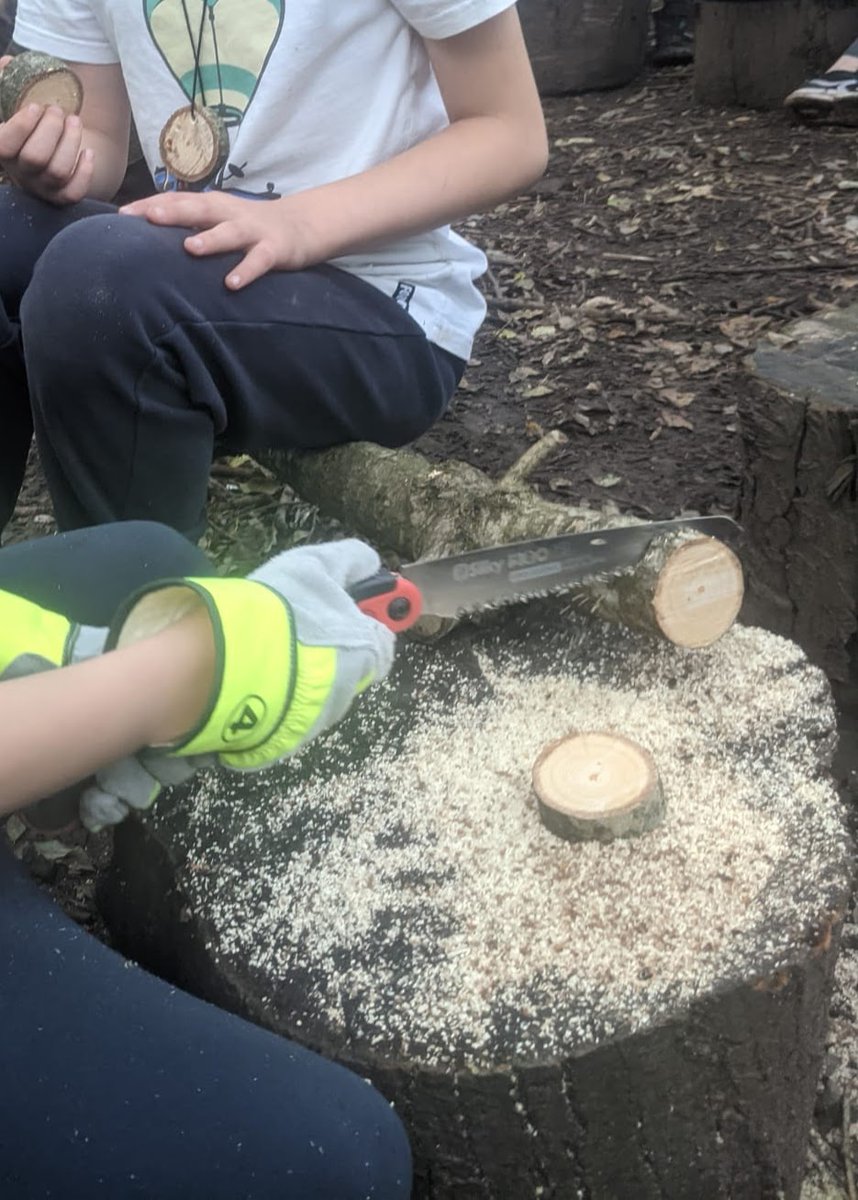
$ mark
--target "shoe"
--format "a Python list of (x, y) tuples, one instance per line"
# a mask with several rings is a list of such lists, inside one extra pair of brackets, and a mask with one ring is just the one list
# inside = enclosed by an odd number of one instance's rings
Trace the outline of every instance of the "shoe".
[(858, 125), (858, 72), (832, 70), (807, 81), (789, 95), (783, 103), (800, 119), (819, 123), (826, 122)]

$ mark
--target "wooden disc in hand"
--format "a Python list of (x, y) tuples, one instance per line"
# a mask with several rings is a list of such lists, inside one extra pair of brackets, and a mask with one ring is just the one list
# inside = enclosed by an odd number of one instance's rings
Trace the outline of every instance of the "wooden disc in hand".
[(181, 181), (193, 184), (206, 182), (214, 176), (227, 161), (229, 149), (229, 137), (227, 128), (220, 115), (210, 108), (198, 105), (184, 107), (171, 114), (160, 135), (160, 150), (163, 163), (172, 176)]
[(79, 78), (63, 61), (52, 56), (36, 52), (25, 52), (13, 58), (0, 75), (0, 114), (3, 120), (7, 120), (26, 104), (34, 103), (46, 106), (54, 105), (59, 107), (68, 115), (76, 115), (80, 113), (83, 101), (83, 88)]
[(650, 754), (640, 746), (619, 734), (607, 732), (585, 732), (566, 736), (546, 746), (534, 764), (532, 782), (542, 820), (548, 829), (567, 840), (590, 840), (609, 841), (619, 837), (637, 836), (657, 826), (664, 819), (665, 803), (655, 764)]

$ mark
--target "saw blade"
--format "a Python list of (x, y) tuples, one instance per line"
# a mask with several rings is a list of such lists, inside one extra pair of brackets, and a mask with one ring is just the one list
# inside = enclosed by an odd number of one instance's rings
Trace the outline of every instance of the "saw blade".
[(420, 589), (425, 613), (441, 617), (455, 617), (465, 613), (538, 596), (568, 590), (600, 576), (611, 576), (635, 565), (655, 537), (688, 528), (724, 541), (734, 541), (741, 529), (729, 516), (709, 516), (638, 524), (537, 539), (476, 550), (439, 559), (410, 564), (399, 570)]

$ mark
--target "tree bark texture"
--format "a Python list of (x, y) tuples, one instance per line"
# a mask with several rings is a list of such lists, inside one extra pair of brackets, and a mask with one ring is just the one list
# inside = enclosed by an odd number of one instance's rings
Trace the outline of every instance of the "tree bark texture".
[(854, 350), (858, 306), (798, 322), (791, 329), (796, 341), (782, 348), (761, 346), (753, 358), (757, 379), (742, 393), (740, 407), (747, 463), (740, 518), (748, 541), (746, 619), (793, 638), (835, 682), (849, 679), (851, 650), (858, 627), (858, 404), (855, 400), (858, 358)]
[(788, 94), (813, 74), (828, 69), (858, 34), (858, 9), (851, 0), (699, 0), (695, 36), (694, 85), (696, 99), (715, 106), (736, 105), (758, 108), (779, 108)]
[[(798, 801), (804, 780), (818, 780), (828, 770), (835, 716), (821, 675), (793, 648), (757, 631), (736, 628), (712, 650), (694, 654), (569, 614), (558, 601), (507, 618), (502, 631), (460, 629), (442, 644), (404, 646), (390, 681), (351, 714), (334, 739), (266, 775), (206, 776), (188, 791), (164, 796), (142, 819), (120, 827), (99, 902), (120, 947), (137, 961), (181, 986), (332, 1057), (372, 1080), (401, 1115), (412, 1140), (417, 1200), (799, 1200), (831, 983), (849, 884), (848, 846), (834, 789)], [(635, 695), (620, 727), (640, 718), (641, 705), (674, 703), (685, 721), (668, 720), (680, 742), (701, 721), (704, 741), (688, 753), (733, 777), (752, 780), (751, 826), (772, 817), (787, 822), (773, 862), (754, 853), (745, 859), (752, 887), (774, 915), (748, 925), (731, 966), (704, 983), (696, 962), (691, 997), (660, 991), (646, 1018), (610, 1019), (602, 1034), (574, 1032), (584, 993), (574, 972), (557, 980), (559, 1004), (569, 1005), (568, 1037), (544, 1054), (526, 1031), (540, 1026), (544, 1000), (538, 969), (514, 1006), (493, 1008), (477, 1060), (451, 1046), (449, 1059), (427, 1053), (415, 1039), (409, 996), (422, 997), (424, 963), (432, 970), (446, 955), (454, 981), (450, 1020), (457, 1021), (466, 982), (480, 963), (448, 956), (458, 934), (455, 920), (430, 925), (424, 959), (414, 945), (438, 890), (455, 882), (439, 871), (430, 840), (417, 872), (385, 874), (387, 855), (409, 854), (409, 822), (425, 812), (426, 797), (414, 774), (413, 796), (394, 786), (386, 799), (374, 791), (375, 766), (383, 755), (382, 778), (401, 750), (410, 773), (408, 738), (428, 694), (437, 694), (443, 710), (470, 693), (477, 722), (502, 689), (486, 662), (503, 665), (512, 650), (528, 668), (597, 686), (598, 671), (611, 696)], [(314, 924), (304, 941), (293, 933), (304, 909), (321, 890), (329, 892), (329, 911), (335, 923), (359, 905), (349, 887), (325, 875), (332, 855), (372, 873), (367, 894), (379, 905), (368, 941), (349, 937), (315, 955), (315, 929), (321, 938), (328, 923)], [(615, 899), (623, 911), (635, 904), (638, 935), (618, 945), (617, 970), (653, 935), (692, 946), (710, 932), (691, 923), (669, 930), (651, 915), (664, 881), (659, 859), (651, 862), (636, 893), (622, 871)], [(632, 842), (570, 847), (541, 829), (537, 812), (530, 814), (549, 855), (629, 854), (629, 873), (669, 830), (689, 799), (685, 762), (663, 776), (669, 815), (664, 827)], [(500, 959), (515, 939), (527, 955), (544, 934), (536, 892), (566, 886), (552, 873), (523, 885), (531, 924), (522, 937), (511, 925), (497, 927)], [(292, 869), (317, 860), (326, 883), (310, 881), (283, 907), (282, 925), (267, 924)], [(356, 770), (355, 792), (338, 808), (334, 790), (343, 770)], [(486, 864), (462, 850), (456, 880)], [(355, 967), (371, 983), (352, 989), (338, 972)], [(468, 801), (471, 778), (466, 769), (453, 783)], [(500, 864), (503, 888), (515, 888), (517, 873)], [(491, 763), (503, 748), (496, 735), (488, 740)], [(523, 805), (534, 755), (525, 755)], [(370, 821), (365, 862), (356, 849)], [(634, 986), (648, 1005), (646, 972)], [(282, 937), (287, 959), (269, 958)], [(426, 764), (430, 776), (444, 769), (439, 759)], [(320, 790), (302, 801), (300, 792), (308, 784)], [(718, 789), (719, 824), (727, 797)], [(598, 938), (613, 937), (609, 918)]]

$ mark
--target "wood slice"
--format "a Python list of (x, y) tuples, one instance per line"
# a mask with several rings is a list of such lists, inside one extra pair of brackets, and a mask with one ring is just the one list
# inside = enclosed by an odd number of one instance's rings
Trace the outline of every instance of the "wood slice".
[(0, 109), (3, 119), (7, 120), (26, 104), (57, 105), (68, 115), (76, 115), (80, 113), (83, 101), (83, 87), (77, 75), (62, 61), (52, 56), (35, 52), (25, 52), (13, 58), (0, 75)]
[(163, 128), (160, 139), (160, 148), (163, 164), (174, 177), (184, 182), (195, 184), (207, 182), (226, 164), (229, 151), (229, 134), (225, 123), (215, 111), (207, 106), (183, 107), (172, 114)]
[[(738, 559), (730, 548), (715, 538), (693, 536), (663, 551), (664, 560), (658, 572), (658, 582), (654, 593), (653, 608), (656, 623), (664, 635), (675, 644), (689, 648), (700, 648), (713, 644), (732, 626), (740, 610), (744, 593), (743, 571)], [(649, 554), (654, 559), (659, 553), (657, 548)]]
[(633, 569), (588, 588), (594, 610), (599, 616), (656, 634), (685, 649), (699, 649), (713, 644), (731, 628), (740, 610), (744, 595), (744, 578), (741, 564), (731, 549), (721, 540), (681, 530), (653, 541), (640, 561)]
[[(568, 600), (506, 614), (502, 629), (461, 628), (440, 646), (403, 645), (388, 681), (368, 691), (334, 733), (270, 773), (210, 773), (120, 828), (99, 901), (120, 946), (159, 974), (347, 1064), (374, 1082), (398, 1110), (411, 1135), (417, 1200), (501, 1197), (505, 1200), (659, 1200), (696, 1196), (712, 1200), (798, 1200), (823, 1048), (828, 996), (852, 868), (843, 807), (827, 773), (837, 728), (828, 686), (795, 645), (760, 630), (737, 625), (711, 648), (692, 653), (620, 627), (568, 613)], [(664, 823), (645, 837), (605, 843), (563, 841), (543, 827), (530, 787), (533, 762), (547, 742), (564, 736), (572, 722), (577, 729), (616, 729), (653, 753), (669, 804)]]
[(659, 825), (664, 820), (665, 802), (655, 763), (648, 751), (629, 739), (613, 732), (583, 732), (569, 735), (552, 743), (543, 750), (534, 765), (532, 780), (543, 824), (557, 835), (571, 841), (593, 840), (610, 841), (615, 838), (637, 836)]

